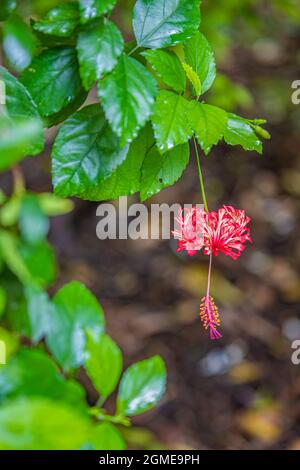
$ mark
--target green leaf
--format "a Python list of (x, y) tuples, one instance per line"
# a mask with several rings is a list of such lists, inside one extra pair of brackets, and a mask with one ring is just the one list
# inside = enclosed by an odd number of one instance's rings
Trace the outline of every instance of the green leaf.
[(121, 433), (116, 427), (109, 423), (102, 423), (95, 426), (91, 437), (90, 442), (95, 450), (126, 450), (126, 445)]
[(91, 380), (95, 388), (98, 392), (103, 403), (106, 399), (115, 389), (119, 380), (122, 370), (122, 354), (120, 349), (114, 341), (109, 336), (105, 335), (94, 337), (88, 333), (87, 338), (86, 351), (85, 366), (87, 373)]
[(36, 52), (37, 42), (28, 25), (17, 15), (13, 15), (4, 23), (3, 34), (3, 49), (10, 64), (17, 72), (20, 72), (26, 68), (30, 64), (35, 53)]
[[(40, 48), (41, 49), (51, 49), (57, 47), (76, 47), (77, 35), (77, 29), (75, 29), (75, 31), (72, 36), (67, 37), (55, 36), (48, 34), (42, 33), (38, 31), (34, 31), (35, 35), (39, 42)], [(32, 29), (34, 28), (35, 22), (32, 18), (31, 23)]]
[(139, 191), (140, 187), (141, 166), (147, 150), (154, 145), (154, 137), (150, 125), (148, 125), (140, 131), (139, 135), (131, 144), (125, 159), (109, 177), (98, 186), (87, 188), (81, 198), (93, 201), (100, 201), (112, 199), (116, 199), (120, 196), (127, 195), (131, 195)]
[(0, 116), (0, 131), (1, 135), (0, 148), (0, 153), (1, 157), (0, 162), (0, 169), (1, 171), (9, 169), (22, 159), (28, 154), (28, 149), (32, 148), (32, 142), (39, 142), (41, 135), (41, 121), (35, 118), (23, 119), (18, 122), (17, 121), (13, 122), (6, 116)]
[(44, 287), (49, 284), (54, 280), (56, 271), (55, 258), (53, 249), (49, 244), (45, 242), (33, 245), (31, 244), (22, 243), (15, 235), (8, 231), (4, 230), (0, 230), (0, 255), (12, 273), (18, 278), (20, 282), (26, 285), (30, 283), (34, 283)]
[(56, 193), (62, 196), (81, 195), (91, 187), (96, 187), (113, 173), (118, 166), (124, 161), (128, 151), (128, 145), (121, 149), (119, 149), (118, 140), (111, 130), (99, 105), (95, 104), (84, 108), (69, 118), (60, 129), (53, 148), (52, 157), (52, 165), (53, 183)]
[(166, 85), (172, 88), (177, 92), (181, 92), (185, 91), (186, 85), (186, 79), (184, 71), (180, 61), (175, 53), (169, 51), (157, 50), (149, 50), (142, 52), (142, 56), (144, 56), (151, 65), (154, 70)]
[(201, 82), (198, 76), (191, 66), (188, 64), (184, 62), (182, 62), (182, 66), (185, 72), (187, 77), (193, 86), (195, 95), (198, 99), (200, 97), (201, 93)]
[(178, 146), (162, 155), (158, 151), (156, 147), (148, 152), (144, 160), (142, 168), (141, 183), (141, 188), (140, 192), (142, 201), (146, 200), (163, 189), (175, 183), (180, 177), (188, 164), (189, 158), (189, 144), (184, 144)]
[(27, 270), (29, 271), (31, 280), (39, 285), (44, 287), (52, 283), (56, 276), (56, 262), (54, 250), (51, 245), (50, 245), (45, 241), (38, 244), (30, 244), (22, 243), (19, 249), (21, 257), (26, 266)]
[(5, 227), (11, 226), (16, 224), (19, 218), (19, 215), (21, 207), (22, 197), (18, 194), (13, 194), (11, 197), (0, 210), (0, 223)]
[[(0, 328), (0, 341), (4, 342), (5, 346), (5, 349), (6, 363), (10, 360), (11, 356), (13, 356), (17, 350), (19, 346), (19, 339), (17, 335), (1, 327)], [(2, 386), (1, 389), (2, 391)]]
[(104, 74), (112, 71), (117, 62), (118, 58), (121, 54), (123, 50), (124, 44), (123, 38), (118, 28), (114, 23), (106, 19), (102, 19), (97, 22), (87, 26), (84, 30), (79, 33), (77, 46), (81, 77), (84, 85), (88, 91), (98, 79), (102, 78)]
[(20, 398), (3, 405), (0, 410), (0, 449), (5, 450), (73, 450), (80, 449), (89, 439), (91, 432), (91, 426), (87, 418), (84, 414), (78, 412), (74, 406), (44, 398)]
[(6, 203), (7, 199), (7, 197), (5, 193), (1, 188), (0, 190), (0, 206), (1, 206)]
[(167, 47), (184, 41), (193, 35), (194, 32), (199, 28), (200, 20), (199, 0), (137, 0), (133, 13), (133, 27), (138, 46), (148, 47), (153, 49)]
[(96, 18), (97, 18), (103, 14), (107, 14), (111, 12), (118, 0), (79, 0), (81, 20), (82, 23), (86, 23)]
[(185, 42), (184, 47), (185, 59), (188, 65), (190, 65), (197, 74), (200, 80), (202, 88), (201, 92), (204, 93), (211, 87), (216, 77), (216, 67), (214, 55), (210, 45), (205, 37), (198, 31), (192, 38)]
[(98, 92), (102, 104), (107, 118), (111, 125), (113, 130), (120, 138), (120, 145), (122, 146), (131, 141), (136, 137), (139, 129), (143, 127), (146, 122), (149, 118), (153, 109), (155, 99), (157, 92), (155, 80), (144, 66), (134, 59), (123, 54), (113, 72), (107, 76), (99, 83)]
[(17, 5), (16, 4), (16, 0), (1, 0), (0, 11), (0, 21), (2, 21), (6, 20), (9, 15), (14, 11)]
[(70, 116), (78, 110), (85, 101), (88, 93), (83, 89), (82, 88), (82, 92), (68, 105), (60, 111), (59, 112), (47, 117), (43, 117), (44, 126), (48, 128), (49, 128), (58, 124), (64, 121)]
[(228, 120), (228, 114), (220, 108), (206, 104), (198, 103), (200, 102), (192, 101), (190, 107), (190, 112), (189, 117), (191, 125), (197, 137), (199, 143), (205, 154), (208, 155), (213, 145), (216, 145), (223, 136), (227, 126)]
[(32, 278), (30, 272), (27, 267), (20, 253), (19, 241), (17, 237), (8, 231), (4, 230), (0, 230), (0, 250), (2, 257), (9, 268), (22, 283), (30, 282)]
[(44, 34), (51, 35), (59, 37), (68, 37), (72, 35), (79, 23), (79, 8), (77, 2), (69, 2), (71, 3), (62, 4), (54, 7), (46, 14), (44, 18), (38, 21), (33, 22), (33, 28), (34, 30)]
[(85, 391), (78, 383), (72, 380), (66, 380), (63, 375), (59, 372), (58, 368), (54, 362), (44, 351), (37, 349), (22, 348), (18, 352), (8, 363), (5, 368), (0, 368), (0, 400), (17, 398), (18, 396), (33, 397), (48, 397), (57, 400), (62, 400), (77, 407), (85, 408)]
[(37, 155), (43, 150), (44, 144), (43, 126), (38, 112), (37, 107), (29, 93), (23, 85), (12, 75), (4, 68), (0, 66), (0, 79), (4, 81), (6, 94), (6, 109), (8, 116), (16, 125), (27, 120), (33, 120), (38, 122), (39, 130), (34, 141), (33, 139), (23, 153), (30, 155)]
[(189, 102), (183, 97), (172, 92), (163, 90), (159, 93), (152, 118), (153, 127), (155, 136), (159, 150), (163, 153), (180, 144), (187, 142), (192, 135), (192, 130), (188, 119), (189, 107)]
[(39, 287), (33, 284), (28, 284), (25, 288), (25, 296), (27, 304), (27, 313), (29, 321), (30, 331), (30, 338), (34, 344), (42, 339), (48, 331), (51, 312), (51, 306), (49, 298), (46, 292)]
[(43, 212), (38, 199), (35, 195), (31, 194), (26, 194), (22, 200), (21, 210), (20, 215), (20, 228), (23, 239), (28, 243), (35, 244), (43, 241), (47, 234), (49, 229), (49, 221)]
[(227, 144), (232, 145), (241, 145), (244, 150), (254, 150), (260, 154), (262, 154), (262, 142), (257, 136), (254, 129), (250, 125), (247, 120), (234, 114), (230, 113), (227, 128), (224, 134), (224, 138)]
[(5, 289), (1, 286), (0, 287), (0, 319), (3, 314), (4, 314), (6, 306), (7, 301), (7, 297)]
[(153, 357), (134, 364), (127, 369), (122, 378), (117, 399), (117, 409), (119, 414), (126, 416), (132, 416), (140, 414), (152, 408), (162, 397), (165, 391), (166, 383), (166, 371), (164, 362), (160, 356), (153, 356)]
[(2, 281), (6, 290), (7, 294), (7, 305), (5, 313), (5, 321), (11, 331), (17, 332), (22, 337), (30, 337), (30, 328), (29, 321), (26, 309), (26, 304), (24, 296), (24, 288), (20, 281), (16, 278), (10, 273), (6, 271), (6, 276), (2, 277)]
[(53, 298), (53, 311), (51, 317), (51, 321), (50, 330), (47, 335), (46, 340), (48, 346), (54, 357), (64, 370), (69, 370), (73, 368), (78, 367), (84, 363), (84, 354), (86, 343), (86, 332), (88, 331), (95, 338), (99, 337), (104, 331), (104, 316), (103, 311), (97, 300), (89, 290), (84, 285), (77, 281), (73, 281), (60, 289)]
[[(53, 216), (64, 215), (70, 212), (74, 209), (74, 202), (69, 199), (60, 198), (60, 197), (52, 193), (42, 193), (37, 196), (39, 201), (40, 206), (44, 214), (48, 216)], [(1, 211), (0, 215), (1, 216)]]
[(57, 113), (69, 105), (83, 93), (83, 90), (79, 73), (79, 68), (77, 58), (76, 49), (71, 47), (64, 47), (50, 49), (43, 52), (33, 60), (29, 68), (24, 71), (21, 78), (22, 83), (27, 87), (36, 103), (41, 115), (47, 117)]

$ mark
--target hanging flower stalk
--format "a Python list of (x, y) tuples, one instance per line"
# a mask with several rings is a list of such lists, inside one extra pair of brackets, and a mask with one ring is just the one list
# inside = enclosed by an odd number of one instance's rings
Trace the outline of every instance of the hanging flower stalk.
[(205, 329), (209, 329), (210, 333), (210, 339), (215, 340), (221, 338), (218, 328), (220, 325), (220, 318), (218, 309), (213, 298), (210, 293), (211, 289), (212, 265), (213, 256), (217, 256), (222, 253), (230, 257), (234, 260), (237, 260), (245, 249), (247, 241), (252, 243), (249, 226), (250, 219), (246, 214), (244, 210), (237, 209), (231, 206), (225, 205), (216, 212), (208, 210), (207, 202), (205, 194), (198, 150), (195, 143), (198, 166), (200, 184), (204, 205), (204, 209), (197, 207), (186, 209), (179, 214), (176, 220), (180, 228), (172, 232), (178, 239), (178, 246), (177, 251), (187, 251), (189, 256), (193, 256), (202, 249), (204, 254), (209, 256), (209, 265), (206, 295), (202, 298), (200, 308), (200, 317)]

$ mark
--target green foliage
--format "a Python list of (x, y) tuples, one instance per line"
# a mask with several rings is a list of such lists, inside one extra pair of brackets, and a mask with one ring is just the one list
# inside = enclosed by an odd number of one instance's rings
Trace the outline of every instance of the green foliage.
[[(93, 200), (109, 199), (140, 192), (142, 200), (175, 183), (179, 179), (189, 159), (186, 145), (184, 153), (177, 147), (187, 143), (195, 135), (205, 156), (222, 138), (230, 145), (241, 145), (246, 150), (262, 153), (262, 140), (270, 136), (261, 126), (239, 117), (234, 117), (219, 106), (215, 96), (231, 111), (232, 107), (250, 101), (247, 92), (216, 75), (216, 64), (213, 51), (206, 37), (199, 31), (200, 19), (200, 0), (172, 0), (137, 0), (133, 9), (132, 25), (136, 41), (124, 44), (122, 34), (114, 22), (107, 18), (118, 3), (114, 0), (81, 0), (60, 4), (55, 4), (45, 16), (32, 22), (31, 36), (36, 33), (43, 46), (21, 76), (22, 85), (2, 67), (1, 74), (7, 84), (8, 95), (6, 111), (13, 124), (5, 118), (0, 123), (6, 137), (1, 143), (4, 157), (0, 165), (0, 169), (8, 168), (29, 154), (37, 154), (42, 150), (41, 115), (45, 128), (63, 122), (52, 149), (52, 179), (56, 194), (64, 197), (73, 196)], [(158, 148), (159, 155), (154, 148), (150, 153), (140, 140), (141, 130), (149, 128), (149, 121), (153, 126), (155, 140), (151, 144)], [(80, 108), (95, 83), (100, 102)], [(198, 101), (212, 86), (215, 80), (214, 93), (207, 95), (212, 102)], [(15, 12), (4, 24), (4, 32), (17, 17)], [(29, 35), (22, 43), (25, 48)], [(173, 148), (172, 159), (167, 155)], [(24, 122), (25, 117), (34, 119)], [(22, 61), (26, 60), (23, 52)]]
[[(44, 139), (41, 119), (38, 112), (36, 105), (27, 89), (12, 75), (4, 68), (0, 66), (0, 78), (5, 84), (6, 103), (5, 107), (6, 115), (10, 122), (12, 127), (10, 128), (7, 140), (6, 148), (10, 148), (12, 156), (10, 161), (6, 156), (6, 161), (5, 168), (11, 166), (19, 159), (27, 155), (36, 155), (42, 151), (44, 146)], [(27, 131), (30, 138), (29, 143), (26, 139)], [(14, 140), (18, 133), (17, 142)], [(35, 140), (31, 140), (34, 134)], [(22, 123), (25, 127), (21, 129)], [(29, 118), (30, 122), (25, 123)], [(16, 159), (16, 153), (18, 156)]]
[(28, 149), (32, 146), (32, 142), (38, 142), (41, 138), (41, 125), (40, 120), (35, 118), (23, 119), (17, 122), (13, 122), (6, 116), (0, 116), (0, 130), (1, 134), (0, 149), (1, 158), (0, 163), (0, 170), (7, 170), (19, 161), (22, 160), (27, 153)]
[(163, 153), (180, 144), (187, 142), (192, 137), (192, 129), (189, 120), (189, 114), (190, 104), (188, 100), (181, 96), (172, 92), (164, 90), (160, 92), (157, 100), (152, 118), (154, 133), (160, 153)]
[(81, 22), (86, 23), (94, 19), (99, 17), (103, 14), (107, 14), (111, 12), (115, 5), (117, 0), (79, 0)]
[(20, 252), (20, 243), (18, 238), (13, 234), (8, 231), (0, 229), (0, 251), (2, 260), (6, 263), (7, 266), (21, 282), (26, 283), (31, 281), (32, 277), (30, 272)]
[(258, 152), (258, 153), (262, 153), (262, 143), (259, 137), (256, 133), (251, 124), (251, 121), (240, 117), (234, 114), (230, 113), (228, 121), (228, 126), (224, 134), (224, 138), (227, 143), (231, 145), (241, 145), (244, 150), (254, 150)]
[(188, 164), (189, 160), (189, 148), (188, 144), (179, 145), (162, 155), (160, 155), (156, 147), (154, 147), (147, 153), (142, 165), (141, 188), (140, 193), (142, 201), (151, 197), (163, 189), (175, 183), (181, 176)]
[(193, 87), (194, 95), (198, 98), (199, 98), (201, 94), (202, 88), (201, 82), (199, 77), (192, 67), (188, 64), (184, 62), (182, 62), (182, 66), (185, 72), (188, 79), (191, 83)]
[(94, 448), (98, 450), (126, 450), (126, 445), (121, 433), (115, 426), (110, 423), (103, 423), (95, 426), (89, 441)]
[[(154, 406), (162, 396), (165, 388), (166, 375), (163, 360), (157, 356), (129, 367), (122, 377), (119, 389), (116, 415), (109, 415), (103, 407), (104, 402), (116, 389), (122, 373), (122, 354), (118, 346), (105, 332), (104, 313), (96, 298), (82, 283), (75, 281), (65, 285), (51, 298), (44, 289), (54, 278), (54, 272), (50, 273), (52, 262), (41, 253), (47, 246), (45, 225), (41, 224), (40, 217), (44, 220), (47, 212), (58, 214), (70, 209), (70, 204), (46, 193), (39, 195), (28, 193), (18, 185), (18, 193), (13, 193), (12, 200), (20, 199), (17, 211), (9, 198), (4, 198), (3, 210), (8, 205), (14, 212), (13, 217), (4, 216), (11, 226), (0, 230), (0, 258), (11, 273), (0, 272), (0, 281), (3, 285), (0, 290), (0, 315), (5, 323), (13, 330), (12, 334), (0, 327), (0, 340), (6, 341), (8, 365), (0, 367), (0, 449), (81, 449), (86, 448), (110, 450), (127, 448), (118, 425), (130, 426), (130, 417), (146, 411)], [(79, 366), (83, 368), (100, 396), (94, 406), (87, 405), (84, 388), (74, 379)], [(19, 345), (15, 331), (27, 337), (26, 343), (31, 347)], [(36, 219), (36, 234), (30, 229), (30, 222)], [(145, 146), (148, 141), (146, 134), (143, 140)]]
[(53, 248), (49, 245), (47, 241), (43, 241), (39, 243), (35, 244), (29, 244), (22, 241), (19, 246), (19, 254), (25, 265), (30, 274), (30, 280), (39, 285), (43, 287), (50, 285), (54, 281), (56, 273), (56, 263)]
[(103, 75), (111, 71), (115, 66), (119, 57), (123, 50), (124, 44), (122, 36), (116, 25), (112, 22), (106, 19), (101, 19), (96, 22), (88, 26), (79, 33), (77, 47), (82, 81), (86, 89), (89, 90), (95, 82), (103, 77)]
[(13, 333), (12, 333), (1, 327), (0, 328), (0, 340), (4, 342), (6, 346), (6, 361), (9, 361), (11, 357), (15, 354), (19, 346), (19, 340), (17, 334)]
[(141, 414), (149, 409), (160, 400), (165, 391), (166, 383), (166, 374), (164, 362), (162, 360), (158, 355), (153, 357), (139, 362), (129, 367), (122, 378), (117, 400), (117, 409), (119, 414), (127, 416), (131, 416)]
[(21, 395), (25, 397), (46, 397), (54, 399), (63, 400), (71, 405), (85, 409), (84, 390), (78, 383), (72, 380), (67, 380), (59, 371), (57, 366), (54, 362), (44, 351), (37, 349), (31, 349), (23, 347), (19, 350), (6, 366), (0, 369), (0, 401), (16, 398)]
[(50, 319), (52, 312), (52, 310), (47, 293), (42, 289), (38, 286), (33, 283), (26, 285), (24, 291), (25, 298), (26, 302), (28, 322), (28, 331), (27, 333), (31, 340), (34, 344), (39, 342), (45, 335), (48, 331), (50, 326)]
[(133, 28), (138, 46), (156, 49), (174, 45), (187, 39), (198, 29), (200, 22), (200, 9), (199, 11), (200, 0), (167, 0), (163, 2), (160, 0), (137, 0), (133, 12)]
[(200, 80), (201, 86), (201, 92), (204, 93), (211, 87), (215, 79), (216, 75), (216, 66), (213, 52), (208, 42), (204, 36), (198, 31), (191, 39), (187, 40), (184, 44), (184, 51), (185, 59), (188, 65), (195, 71), (198, 76)]
[(50, 35), (61, 37), (68, 37), (72, 35), (79, 23), (79, 10), (77, 2), (71, 2), (65, 4), (63, 3), (51, 9), (48, 13), (42, 20), (33, 22), (33, 29), (38, 32), (45, 34)]
[(220, 108), (206, 104), (195, 102), (193, 102), (190, 108), (189, 117), (191, 125), (197, 137), (199, 144), (206, 155), (208, 155), (213, 145), (216, 145), (222, 138), (227, 127), (228, 119), (228, 114)]
[(4, 288), (0, 286), (0, 317), (1, 317), (5, 310), (7, 299), (7, 297), (6, 292)]
[(145, 67), (136, 60), (123, 54), (113, 72), (107, 76), (104, 80), (99, 83), (98, 92), (107, 118), (113, 130), (120, 138), (120, 146), (123, 146), (132, 141), (137, 135), (139, 129), (143, 126), (150, 116), (153, 109), (156, 93), (157, 95), (155, 81)]
[(157, 74), (167, 86), (178, 92), (184, 92), (186, 88), (186, 79), (184, 71), (179, 59), (174, 53), (170, 51), (158, 50), (147, 50), (142, 52), (142, 56), (144, 56), (151, 65)]
[(96, 337), (88, 333), (86, 349), (86, 353), (85, 364), (87, 372), (100, 396), (102, 404), (106, 400), (109, 395), (114, 391), (119, 380), (122, 370), (122, 354), (119, 348), (113, 340), (107, 335)]
[(127, 154), (122, 163), (118, 166), (114, 172), (103, 181), (101, 185), (91, 186), (85, 189), (84, 194), (80, 196), (85, 199), (98, 201), (99, 200), (114, 199), (124, 194), (131, 195), (137, 192), (141, 189), (141, 169), (144, 159), (148, 152), (154, 145), (154, 137), (150, 125), (148, 125), (142, 129), (137, 137), (130, 146)]
[(53, 149), (52, 159), (53, 165), (52, 169), (53, 175), (53, 181), (56, 192), (62, 196), (84, 194), (87, 189), (91, 186), (100, 186), (101, 182), (108, 178), (124, 160), (128, 151), (128, 146), (120, 148), (118, 140), (112, 131), (110, 126), (106, 120), (104, 114), (98, 105), (90, 105), (77, 112), (64, 123), (60, 130)]
[(42, 210), (45, 215), (50, 216), (63, 215), (69, 213), (75, 207), (72, 201), (67, 199), (63, 199), (54, 194), (50, 193), (43, 193), (38, 196), (39, 203)]
[(39, 111), (42, 116), (48, 117), (58, 113), (77, 98), (83, 92), (80, 78), (76, 50), (70, 46), (63, 48), (54, 48), (43, 52), (37, 57), (33, 61), (30, 66), (22, 75), (21, 81), (28, 89), (36, 103)]
[(84, 353), (86, 345), (86, 332), (89, 331), (96, 337), (101, 335), (104, 330), (104, 315), (101, 307), (94, 296), (79, 282), (73, 281), (60, 289), (53, 298), (53, 307), (49, 319), (49, 328), (46, 339), (48, 347), (59, 364), (66, 371), (78, 367), (84, 363)]
[(20, 212), (20, 228), (23, 240), (29, 243), (36, 244), (40, 242), (44, 239), (48, 232), (49, 226), (49, 222), (47, 217), (44, 213), (40, 205), (38, 198), (34, 195), (27, 194), (23, 197)]
[(3, 0), (1, 1), (0, 10), (0, 21), (2, 21), (6, 19), (15, 9), (17, 5), (16, 4), (16, 0)]
[(92, 427), (85, 415), (77, 411), (75, 407), (58, 401), (54, 401), (47, 398), (37, 397), (39, 398), (20, 398), (9, 402), (0, 408), (0, 449), (5, 450), (46, 450), (73, 450), (81, 448), (88, 441), (92, 431)]
[(35, 53), (37, 45), (37, 41), (28, 25), (17, 15), (12, 15), (5, 23), (3, 34), (3, 48), (11, 66), (17, 71), (20, 72), (30, 65)]

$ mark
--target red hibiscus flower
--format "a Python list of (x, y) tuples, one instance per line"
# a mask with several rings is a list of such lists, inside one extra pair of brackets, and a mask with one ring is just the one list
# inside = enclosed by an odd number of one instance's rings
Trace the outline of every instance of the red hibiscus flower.
[(178, 245), (177, 252), (183, 251), (187, 251), (188, 255), (191, 256), (195, 255), (198, 251), (202, 249), (204, 244), (204, 220), (205, 210), (195, 207), (191, 208), (180, 211), (176, 220), (178, 228), (172, 232), (174, 236), (178, 239)]
[(246, 242), (252, 242), (249, 226), (250, 218), (246, 215), (244, 210), (236, 209), (233, 206), (224, 206), (217, 211), (206, 212), (202, 209), (196, 207), (181, 212), (176, 220), (180, 228), (172, 233), (178, 238), (178, 251), (186, 250), (191, 257), (203, 248), (205, 254), (210, 256), (207, 289), (205, 297), (203, 297), (200, 309), (200, 317), (205, 329), (210, 329), (210, 338), (214, 340), (221, 338), (221, 335), (217, 329), (220, 325), (220, 321), (218, 309), (213, 298), (210, 294), (212, 263), (213, 255), (217, 257), (220, 252), (230, 257), (234, 260), (237, 260), (246, 247)]
[(219, 212), (211, 212), (205, 213), (205, 224), (203, 225), (204, 231), (204, 253), (208, 255), (212, 254), (217, 256), (219, 252), (231, 257), (233, 260), (237, 260), (246, 247), (246, 241), (252, 242), (250, 235), (250, 230), (248, 226), (250, 219), (246, 214), (244, 210), (236, 209), (233, 206), (225, 206), (217, 211)]

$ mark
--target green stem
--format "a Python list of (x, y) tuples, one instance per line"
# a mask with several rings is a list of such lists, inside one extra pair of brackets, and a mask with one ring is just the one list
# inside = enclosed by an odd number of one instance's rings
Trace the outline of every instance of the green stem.
[(109, 416), (109, 417), (108, 421), (115, 424), (120, 424), (126, 427), (130, 427), (131, 425), (131, 423), (129, 419), (123, 416)]
[(102, 407), (106, 400), (106, 397), (99, 397), (97, 401), (96, 406), (98, 408), (102, 408)]
[(128, 54), (128, 56), (131, 56), (135, 51), (139, 49), (140, 46), (136, 45)]
[(126, 417), (122, 415), (118, 415), (112, 416), (105, 413), (107, 412), (103, 409), (99, 409), (97, 406), (95, 407), (90, 408), (90, 414), (100, 421), (113, 423), (114, 424), (120, 424), (127, 427), (131, 426), (131, 424), (130, 420)]
[(201, 191), (204, 208), (206, 212), (209, 212), (207, 201), (206, 197), (204, 184), (202, 171), (201, 169), (200, 158), (196, 140), (194, 136), (193, 138), (194, 146), (195, 146), (195, 150), (197, 161), (198, 170), (200, 187)]

